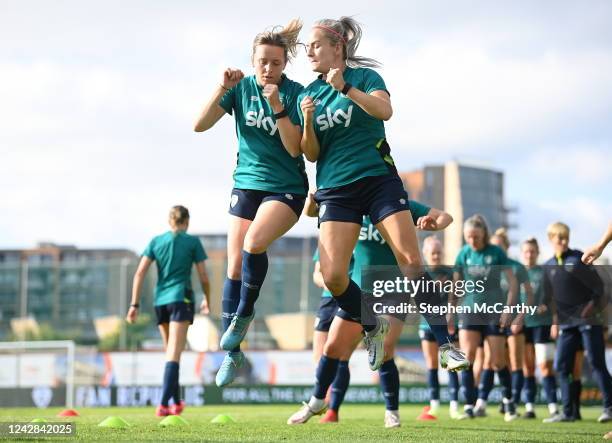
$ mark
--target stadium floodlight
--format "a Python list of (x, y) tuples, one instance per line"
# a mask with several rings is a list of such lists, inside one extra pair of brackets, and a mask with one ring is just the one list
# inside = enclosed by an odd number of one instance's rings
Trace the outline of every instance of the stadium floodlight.
[(66, 400), (65, 405), (68, 409), (73, 407), (74, 399), (75, 361), (75, 345), (74, 341), (68, 340), (57, 340), (53, 341), (28, 341), (0, 342), (0, 355), (7, 354), (16, 356), (17, 370), (16, 376), (18, 381), (20, 376), (19, 369), (21, 365), (21, 358), (27, 352), (37, 351), (64, 350), (66, 354)]

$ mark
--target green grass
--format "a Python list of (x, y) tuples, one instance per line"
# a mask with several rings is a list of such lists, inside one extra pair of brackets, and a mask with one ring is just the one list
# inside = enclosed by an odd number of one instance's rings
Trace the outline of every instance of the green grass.
[[(574, 423), (542, 424), (540, 420), (548, 415), (544, 407), (537, 409), (538, 420), (519, 420), (506, 424), (494, 404), (489, 409), (489, 417), (467, 421), (457, 421), (449, 419), (446, 409), (442, 409), (441, 417), (435, 422), (419, 422), (414, 420), (423, 406), (401, 406), (402, 428), (385, 429), (383, 425), (384, 405), (346, 405), (341, 408), (341, 422), (337, 424), (319, 424), (317, 416), (306, 425), (288, 426), (285, 419), (300, 406), (275, 405), (271, 406), (255, 405), (218, 405), (187, 408), (183, 415), (190, 425), (180, 428), (163, 428), (157, 425), (161, 419), (154, 417), (154, 408), (83, 408), (79, 410), (80, 416), (71, 420), (55, 418), (60, 409), (8, 408), (0, 409), (0, 422), (15, 421), (29, 421), (34, 418), (44, 418), (52, 422), (71, 421), (76, 423), (76, 439), (106, 441), (114, 440), (131, 441), (140, 440), (207, 441), (378, 441), (458, 442), (471, 441), (555, 442), (598, 441), (612, 426), (595, 422), (601, 410), (597, 407), (582, 407), (583, 421)], [(120, 416), (132, 425), (127, 429), (111, 429), (101, 428), (96, 425), (108, 416)], [(220, 413), (229, 414), (237, 421), (232, 424), (210, 424), (211, 419)]]

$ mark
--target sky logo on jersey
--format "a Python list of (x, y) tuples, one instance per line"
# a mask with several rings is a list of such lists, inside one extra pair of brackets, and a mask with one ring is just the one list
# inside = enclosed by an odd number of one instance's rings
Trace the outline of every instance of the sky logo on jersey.
[(362, 226), (360, 232), (359, 241), (373, 241), (381, 244), (381, 245), (386, 243), (385, 239), (382, 236), (378, 230), (372, 224), (368, 224), (368, 226)]
[(246, 114), (246, 125), (253, 127), (262, 128), (272, 136), (276, 133), (278, 128), (276, 122), (270, 116), (266, 117), (264, 115), (264, 110), (260, 108), (259, 112), (253, 111), (248, 111)]
[(320, 115), (316, 118), (316, 122), (319, 126), (319, 131), (324, 131), (337, 125), (344, 125), (344, 127), (348, 127), (350, 124), (353, 109), (353, 105), (350, 105), (346, 112), (341, 109), (337, 109), (333, 114), (329, 106), (326, 109), (326, 113)]

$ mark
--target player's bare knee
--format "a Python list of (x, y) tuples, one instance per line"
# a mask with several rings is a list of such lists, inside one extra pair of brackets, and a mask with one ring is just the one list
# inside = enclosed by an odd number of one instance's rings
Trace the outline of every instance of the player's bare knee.
[(337, 342), (332, 340), (327, 342), (324, 347), (323, 353), (326, 357), (336, 359), (340, 359), (346, 351), (341, 345), (341, 344)]
[(323, 272), (323, 278), (325, 285), (334, 295), (338, 295), (343, 293), (346, 289), (347, 283), (347, 277), (346, 273), (331, 271), (333, 272)]
[(397, 257), (398, 265), (403, 266), (411, 266), (418, 267), (422, 266), (421, 258), (417, 251), (413, 252), (407, 251), (400, 251)]
[(244, 241), (243, 249), (247, 252), (251, 254), (258, 254), (262, 253), (266, 251), (268, 246), (268, 240), (264, 236), (259, 233), (248, 233)]

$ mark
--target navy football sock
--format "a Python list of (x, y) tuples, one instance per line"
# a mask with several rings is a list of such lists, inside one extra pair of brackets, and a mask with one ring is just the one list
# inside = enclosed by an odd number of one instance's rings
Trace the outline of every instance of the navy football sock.
[(491, 369), (483, 369), (481, 373), (479, 386), (478, 387), (478, 398), (487, 401), (494, 384), (494, 371)]
[(429, 393), (430, 399), (435, 400), (439, 400), (440, 396), (440, 388), (438, 374), (438, 369), (429, 369), (428, 372), (428, 379), (427, 377), (428, 383)]
[(461, 379), (462, 389), (465, 400), (466, 406), (473, 406), (475, 402), (476, 393), (475, 391), (473, 370), (471, 368), (461, 371)]
[[(226, 278), (223, 289), (222, 304), (222, 315), (221, 319), (223, 333), (227, 330), (233, 317), (236, 313), (240, 300), (240, 296), (242, 281)], [(240, 351), (240, 346), (238, 346), (231, 351), (236, 352)]]
[(543, 378), (542, 382), (546, 397), (548, 403), (557, 403), (558, 399), (557, 398), (557, 386), (556, 379), (554, 375), (550, 375)]
[[(526, 403), (535, 403), (537, 387), (536, 386), (536, 379), (534, 375), (529, 377), (525, 378), (525, 383), (524, 387), (525, 389)], [(545, 386), (545, 382), (543, 379), (543, 383)], [(556, 398), (555, 401), (556, 403)]]
[[(346, 312), (355, 320), (361, 322), (362, 293), (360, 288), (353, 280), (349, 280), (349, 284), (344, 292), (340, 296), (333, 296), (340, 308)], [(376, 326), (376, 324), (362, 325), (366, 331), (372, 331)]]
[(453, 371), (449, 371), (448, 373), (449, 381), (448, 383), (449, 395), (451, 401), (458, 401), (459, 385), (458, 375), (457, 372)]
[(172, 397), (175, 395), (175, 382), (178, 378), (178, 362), (171, 361), (167, 361), (165, 366), (163, 380), (162, 392), (161, 405), (167, 407), (170, 399)]
[(521, 398), (521, 394), (523, 387), (525, 379), (522, 370), (512, 371), (511, 379), (512, 379), (511, 383), (512, 387), (512, 398), (515, 404), (519, 405)]
[(321, 400), (325, 398), (328, 388), (332, 383), (336, 375), (339, 362), (339, 360), (328, 357), (324, 355), (320, 358), (316, 373), (316, 380), (313, 392), (313, 396)]
[(332, 384), (331, 389), (330, 409), (331, 409), (337, 412), (342, 403), (350, 382), (350, 378), (349, 361), (339, 361), (335, 377)]
[(400, 385), (399, 380), (399, 373), (396, 365), (394, 359), (391, 359), (383, 363), (379, 370), (380, 382), (386, 405), (386, 409), (394, 411), (398, 410), (399, 406), (399, 389)]
[(260, 289), (265, 279), (268, 267), (268, 260), (267, 253), (253, 254), (243, 251), (242, 256), (242, 284), (240, 296), (240, 301), (236, 312), (239, 317), (247, 317), (252, 315), (254, 309), (254, 305), (259, 295)]
[(496, 371), (497, 373), (500, 384), (502, 386), (502, 390), (503, 398), (510, 399), (512, 398), (512, 383), (511, 376), (510, 372), (507, 367), (503, 368), (503, 369)]

